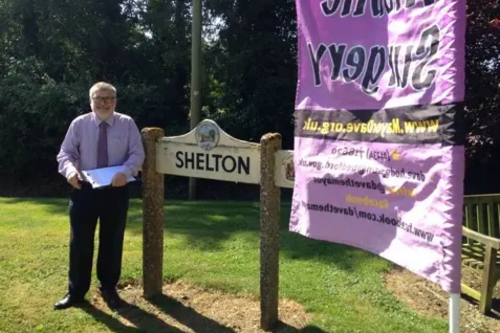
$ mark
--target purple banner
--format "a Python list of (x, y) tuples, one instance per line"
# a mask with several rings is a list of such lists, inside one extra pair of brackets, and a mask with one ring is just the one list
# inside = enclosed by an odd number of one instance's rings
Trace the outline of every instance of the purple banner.
[(290, 229), (307, 237), (350, 245), (375, 253), (437, 283), (447, 292), (460, 293), (461, 224), (462, 220), (464, 164), (464, 136), (461, 116), (464, 91), (465, 0), (331, 0), (319, 1), (297, 0), (299, 55), (299, 70), (296, 101), (294, 162), (295, 166), (295, 180)]

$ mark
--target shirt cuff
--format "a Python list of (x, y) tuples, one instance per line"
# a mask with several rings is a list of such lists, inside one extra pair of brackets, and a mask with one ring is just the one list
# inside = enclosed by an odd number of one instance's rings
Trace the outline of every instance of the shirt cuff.
[(132, 177), (132, 171), (128, 166), (124, 165), (119, 169), (118, 173), (119, 172), (122, 173), (126, 176), (127, 180), (131, 175)]
[(66, 179), (68, 180), (73, 176), (79, 172), (73, 167), (69, 167), (66, 173)]

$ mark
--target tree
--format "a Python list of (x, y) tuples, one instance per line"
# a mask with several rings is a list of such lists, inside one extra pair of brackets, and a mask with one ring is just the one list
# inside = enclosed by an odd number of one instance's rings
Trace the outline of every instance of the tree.
[(499, 86), (500, 82), (500, 30), (497, 23), (500, 12), (500, 8), (496, 0), (468, 0), (467, 5), (466, 58), (466, 75), (465, 120), (465, 130), (467, 134), (466, 148), (467, 168), (466, 184), (468, 192), (488, 192), (500, 190), (497, 184), (500, 178), (487, 171), (488, 167), (496, 169), (500, 166), (500, 156), (497, 152), (500, 145), (500, 131), (498, 131), (500, 116)]
[(209, 116), (219, 122), (234, 136), (253, 141), (259, 141), (263, 133), (277, 131), (283, 134), (284, 147), (293, 148), (293, 116), (296, 80), (296, 29), (295, 2), (291, 0), (244, 0), (224, 2), (215, 0), (207, 4), (215, 17), (220, 17), (225, 23), (219, 34), (219, 39), (212, 47), (205, 60), (211, 64), (210, 73), (214, 81), (210, 82), (210, 93), (218, 93), (211, 96), (213, 104), (206, 111)]

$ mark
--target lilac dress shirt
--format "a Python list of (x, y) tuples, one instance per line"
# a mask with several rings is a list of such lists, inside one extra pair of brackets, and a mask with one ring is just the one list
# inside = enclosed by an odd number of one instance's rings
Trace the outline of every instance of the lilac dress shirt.
[[(69, 127), (57, 157), (58, 167), (58, 172), (68, 179), (77, 171), (95, 169), (97, 166), (97, 153), (100, 119), (92, 112), (86, 114), (79, 116), (73, 120)], [(105, 121), (109, 124), (108, 129), (108, 162), (110, 166), (122, 165), (121, 172), (127, 176), (136, 176), (142, 165), (145, 155), (140, 133), (135, 123), (131, 117), (117, 112), (113, 112), (109, 119)]]

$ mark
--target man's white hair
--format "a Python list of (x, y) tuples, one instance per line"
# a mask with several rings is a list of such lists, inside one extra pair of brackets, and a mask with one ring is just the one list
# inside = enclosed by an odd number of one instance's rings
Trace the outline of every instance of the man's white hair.
[(94, 93), (97, 91), (102, 90), (107, 90), (113, 92), (113, 94), (116, 98), (116, 88), (112, 85), (108, 83), (104, 82), (98, 82), (91, 87), (89, 93), (89, 97), (92, 98)]

